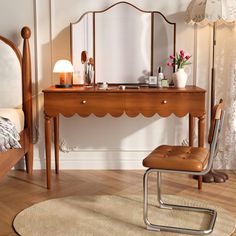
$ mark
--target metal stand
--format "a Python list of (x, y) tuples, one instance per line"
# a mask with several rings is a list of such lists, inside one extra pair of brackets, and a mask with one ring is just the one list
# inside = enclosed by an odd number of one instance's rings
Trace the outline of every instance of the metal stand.
[[(213, 43), (212, 56), (212, 60), (211, 79), (211, 107), (210, 116), (212, 119), (212, 113), (215, 103), (215, 56), (216, 38), (216, 24), (214, 21), (213, 28)], [(222, 172), (220, 172), (213, 170), (213, 166), (212, 169), (207, 174), (203, 176), (203, 182), (210, 183), (214, 183), (212, 182), (218, 183), (222, 183), (226, 181), (229, 178), (227, 174)]]

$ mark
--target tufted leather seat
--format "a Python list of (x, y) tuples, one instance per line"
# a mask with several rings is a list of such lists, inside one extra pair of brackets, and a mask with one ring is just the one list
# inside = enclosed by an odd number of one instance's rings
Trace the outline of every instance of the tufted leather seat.
[(184, 146), (175, 146), (163, 145), (158, 147), (154, 150), (143, 160), (143, 164), (145, 167), (159, 169), (163, 169), (189, 171), (195, 171), (199, 172), (203, 170), (208, 161), (209, 153), (209, 151), (205, 148), (194, 147)]

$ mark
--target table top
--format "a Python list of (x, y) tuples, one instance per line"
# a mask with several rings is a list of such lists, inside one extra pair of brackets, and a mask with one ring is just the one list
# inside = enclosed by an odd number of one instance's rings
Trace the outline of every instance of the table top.
[(109, 85), (107, 89), (101, 89), (97, 86), (92, 86), (74, 85), (73, 87), (69, 88), (56, 88), (55, 86), (51, 86), (48, 88), (43, 90), (44, 93), (76, 93), (80, 92), (91, 93), (127, 93), (125, 92), (133, 93), (131, 92), (138, 93), (151, 93), (155, 92), (160, 93), (174, 93), (178, 92), (183, 93), (187, 93), (191, 92), (198, 93), (203, 93), (207, 92), (203, 89), (199, 87), (195, 86), (187, 86), (184, 88), (177, 88), (173, 87), (163, 88), (158, 88), (145, 86), (131, 85), (127, 85), (125, 89), (123, 90), (121, 89), (119, 85)]

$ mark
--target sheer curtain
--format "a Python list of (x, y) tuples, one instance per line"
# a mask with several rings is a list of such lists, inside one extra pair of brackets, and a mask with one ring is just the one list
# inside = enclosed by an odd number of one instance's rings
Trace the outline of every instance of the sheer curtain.
[(222, 26), (217, 26), (216, 45), (215, 63), (216, 73), (216, 101), (218, 102), (220, 98), (223, 98), (225, 106), (226, 113), (225, 120), (220, 143), (219, 150), (217, 157), (214, 164), (215, 168), (224, 169), (236, 169), (236, 26), (234, 25), (229, 26), (221, 25)]

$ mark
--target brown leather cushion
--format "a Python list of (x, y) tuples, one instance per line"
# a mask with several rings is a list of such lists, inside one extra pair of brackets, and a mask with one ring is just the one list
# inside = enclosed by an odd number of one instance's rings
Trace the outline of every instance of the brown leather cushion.
[(150, 168), (163, 169), (175, 170), (192, 171), (198, 171), (196, 172), (202, 171), (208, 160), (209, 154), (208, 150), (205, 148), (182, 146), (175, 146), (163, 145), (158, 147), (147, 156), (143, 161), (143, 166)]

